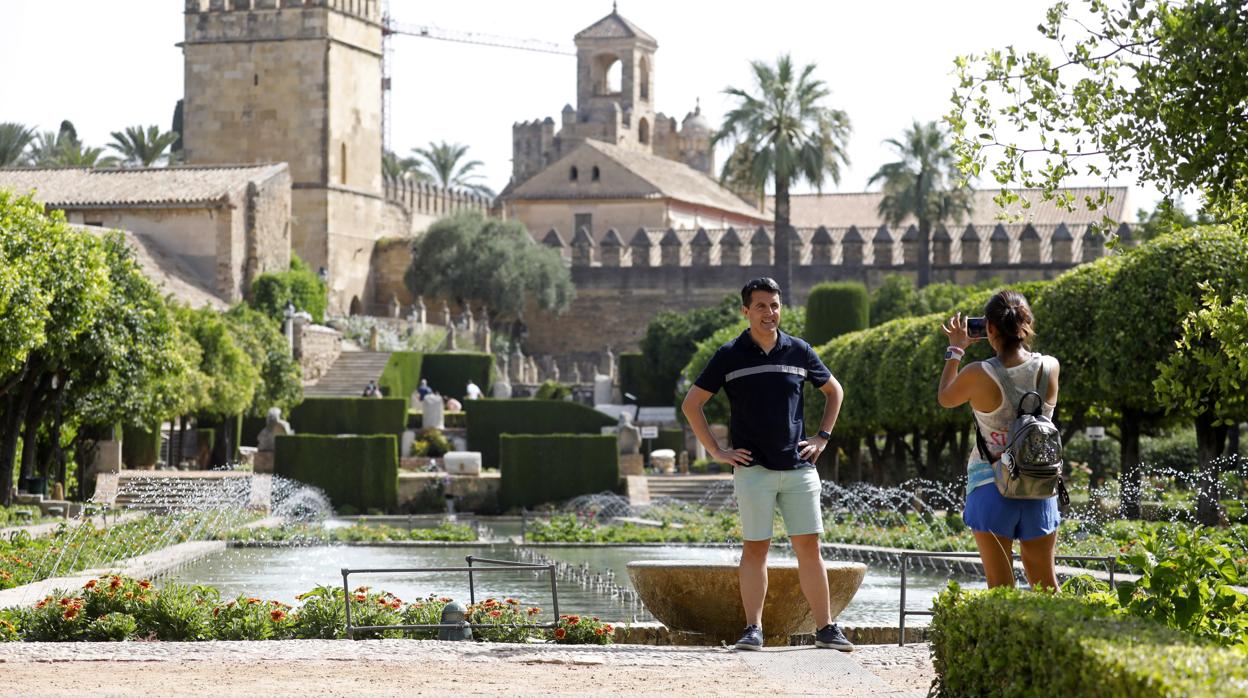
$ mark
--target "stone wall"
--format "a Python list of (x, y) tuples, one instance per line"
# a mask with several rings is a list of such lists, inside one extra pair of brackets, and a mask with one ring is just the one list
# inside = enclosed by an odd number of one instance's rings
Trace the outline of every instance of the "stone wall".
[(302, 370), (302, 375), (304, 383), (315, 382), (325, 375), (342, 352), (342, 335), (336, 330), (325, 326), (297, 321), (293, 335), (294, 341), (294, 355), (298, 361)]

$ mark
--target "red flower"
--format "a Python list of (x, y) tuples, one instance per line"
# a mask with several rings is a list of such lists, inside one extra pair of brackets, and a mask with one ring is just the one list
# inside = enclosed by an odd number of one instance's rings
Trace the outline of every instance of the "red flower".
[(279, 609), (275, 609), (270, 612), (271, 621), (276, 622), (280, 622), (286, 619), (286, 614), (283, 610)]
[(63, 618), (66, 620), (73, 620), (79, 613), (79, 607), (75, 605), (70, 605), (63, 614)]
[(116, 589), (122, 586), (122, 581), (121, 577), (115, 575), (111, 577), (109, 585), (111, 589)]
[(519, 605), (520, 602), (517, 600), (512, 598), (508, 598), (507, 600), (506, 598), (506, 603), (510, 605)]
[(398, 610), (401, 608), (402, 604), (400, 600), (396, 599), (389, 606), (394, 610)]
[(612, 625), (608, 624), (607, 624), (603, 627), (605, 627), (605, 631), (608, 633), (613, 633), (614, 630)]
[(126, 591), (128, 592), (125, 593), (125, 598), (128, 600), (135, 598), (133, 592)]
[(363, 602), (367, 599), (366, 594), (362, 593), (357, 593), (354, 598), (355, 601), (359, 602)]
[(442, 597), (438, 600), (443, 603), (450, 603), (454, 600), (448, 597)]
[(94, 579), (90, 579), (86, 584), (84, 584), (83, 588), (89, 590), (95, 588), (98, 580)]
[(489, 612), (489, 614), (492, 618), (496, 618), (501, 617), (502, 613), (502, 612), (498, 610), (494, 610)]
[(153, 584), (148, 580), (142, 580), (137, 583), (143, 589), (149, 589)]
[(221, 608), (216, 606), (213, 610), (213, 616), (214, 618), (219, 617), (219, 612), (220, 614)]
[(566, 637), (566, 630), (562, 628), (557, 628), (554, 633), (555, 639), (562, 639)]
[(541, 609), (537, 607), (532, 607), (527, 610), (529, 616), (535, 615), (541, 612)]
[(46, 597), (48, 598), (43, 599), (36, 603), (35, 608), (38, 609), (44, 608), (48, 603), (50, 601), (50, 597)]
[(568, 625), (577, 625), (580, 621), (580, 617), (576, 615), (571, 615), (567, 617)]
[(252, 597), (248, 597), (246, 600), (249, 605), (253, 605), (262, 603), (262, 600), (260, 598)]
[(600, 627), (595, 630), (595, 634), (599, 636), (603, 635), (605, 631), (604, 629)]

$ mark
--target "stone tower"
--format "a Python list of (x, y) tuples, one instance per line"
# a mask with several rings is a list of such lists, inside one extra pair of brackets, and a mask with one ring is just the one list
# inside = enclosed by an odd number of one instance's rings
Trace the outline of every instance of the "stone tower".
[(342, 310), (355, 298), (364, 299), (373, 241), (382, 235), (381, 112), (382, 27), (379, 0), (185, 0), (185, 36), (184, 158), (188, 164), (289, 163), (292, 182), (292, 249), (315, 270), (325, 268), (329, 280), (331, 305)]
[(714, 157), (710, 143), (711, 129), (697, 107), (678, 127), (676, 120), (655, 111), (655, 53), (659, 47), (656, 40), (613, 9), (612, 13), (576, 34), (574, 40), (577, 50), (577, 106), (567, 105), (562, 109), (558, 132), (553, 118), (513, 123), (513, 175), (509, 189), (519, 185), (588, 139), (592, 139), (642, 151), (684, 163), (709, 175), (714, 175)]

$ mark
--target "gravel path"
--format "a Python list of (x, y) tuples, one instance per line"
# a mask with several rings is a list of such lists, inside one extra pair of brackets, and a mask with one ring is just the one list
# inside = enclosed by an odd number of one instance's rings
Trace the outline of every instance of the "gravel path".
[[(647, 696), (739, 694), (746, 691), (773, 695), (924, 696), (932, 675), (926, 645), (865, 647), (848, 656), (809, 648), (777, 648), (776, 652), (741, 654), (725, 649), (640, 646), (581, 647), (391, 640), (359, 641), (52, 643), (7, 643), (0, 646), (0, 696), (158, 695), (171, 697), (236, 695), (377, 696), (424, 695), (626, 695)], [(838, 672), (835, 682), (775, 678), (774, 661), (791, 660), (799, 652), (804, 666), (822, 662)]]

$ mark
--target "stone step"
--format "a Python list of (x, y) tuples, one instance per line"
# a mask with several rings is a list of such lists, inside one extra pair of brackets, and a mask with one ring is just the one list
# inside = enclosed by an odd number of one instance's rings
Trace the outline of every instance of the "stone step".
[(316, 385), (306, 387), (304, 391), (306, 397), (360, 397), (367, 382), (378, 380), (389, 360), (390, 354), (385, 352), (343, 352)]

